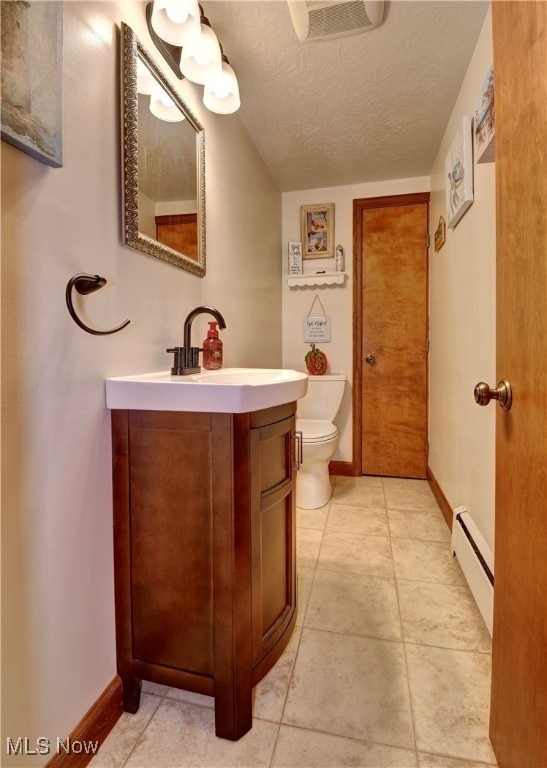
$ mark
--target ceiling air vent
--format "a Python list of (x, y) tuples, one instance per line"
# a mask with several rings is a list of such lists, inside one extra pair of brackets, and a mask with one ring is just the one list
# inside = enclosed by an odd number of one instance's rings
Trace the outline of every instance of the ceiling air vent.
[(293, 24), (298, 38), (302, 41), (322, 40), (336, 38), (371, 30), (379, 26), (383, 20), (384, 0), (287, 0)]

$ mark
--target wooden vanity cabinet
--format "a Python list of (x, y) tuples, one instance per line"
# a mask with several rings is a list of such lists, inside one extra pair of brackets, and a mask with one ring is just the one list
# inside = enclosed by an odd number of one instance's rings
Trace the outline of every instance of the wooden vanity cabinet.
[(215, 735), (237, 741), (252, 727), (252, 689), (271, 668), (289, 642), (296, 619), (296, 601), (294, 437), (296, 403), (292, 403), (255, 412), (238, 414), (112, 410), (114, 506), (114, 540), (118, 674), (122, 677), (124, 711), (138, 711), (142, 679), (215, 696)]

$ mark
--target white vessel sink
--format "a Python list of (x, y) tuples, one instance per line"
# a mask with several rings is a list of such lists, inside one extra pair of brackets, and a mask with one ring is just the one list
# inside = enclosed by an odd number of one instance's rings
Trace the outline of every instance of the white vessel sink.
[(122, 377), (108, 378), (106, 382), (106, 404), (109, 409), (178, 411), (237, 413), (250, 412), (297, 400), (306, 394), (308, 374), (289, 369), (225, 368), (217, 371), (202, 370), (199, 374), (183, 376), (173, 376), (167, 371)]

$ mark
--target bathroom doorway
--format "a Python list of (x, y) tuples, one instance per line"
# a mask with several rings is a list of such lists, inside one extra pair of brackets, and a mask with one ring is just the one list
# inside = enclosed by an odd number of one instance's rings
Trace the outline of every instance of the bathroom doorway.
[(354, 366), (353, 439), (354, 471), (360, 474), (425, 479), (427, 464), (427, 356), (428, 319), (427, 308), (428, 274), (428, 227), (429, 193), (412, 194), (354, 200)]

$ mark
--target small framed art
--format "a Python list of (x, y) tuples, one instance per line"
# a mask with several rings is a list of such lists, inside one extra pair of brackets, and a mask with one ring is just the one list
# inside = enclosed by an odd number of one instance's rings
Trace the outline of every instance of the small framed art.
[(436, 252), (440, 251), (445, 242), (446, 236), (446, 223), (444, 217), (441, 215), (439, 218), (438, 226), (435, 232), (434, 237), (434, 246)]
[(301, 206), (301, 227), (304, 259), (330, 258), (334, 257), (334, 203), (317, 205)]
[(494, 74), (493, 65), (491, 65), (485, 78), (482, 84), (480, 93), (476, 101), (474, 118), (475, 128), (475, 158), (477, 163), (495, 162), (495, 124), (494, 101)]
[(454, 228), (474, 200), (473, 190), (473, 154), (472, 121), (471, 116), (464, 116), (445, 159), (447, 223), (448, 228)]

